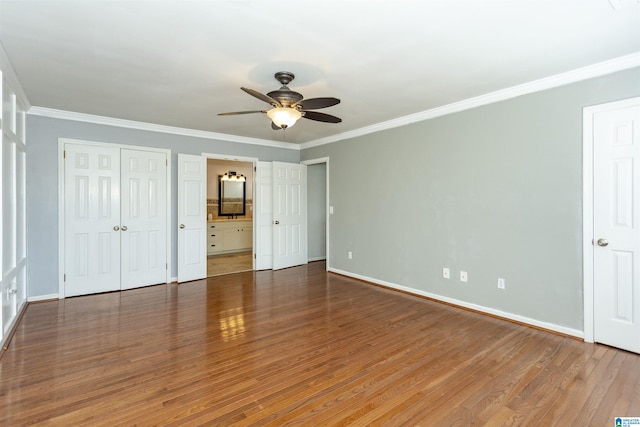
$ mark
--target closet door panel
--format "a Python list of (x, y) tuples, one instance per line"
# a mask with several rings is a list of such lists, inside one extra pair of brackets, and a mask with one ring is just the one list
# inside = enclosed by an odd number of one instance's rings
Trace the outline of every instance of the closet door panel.
[(121, 209), (122, 217), (122, 281), (121, 288), (125, 289), (167, 282), (166, 238), (167, 222), (166, 214), (167, 210), (167, 157), (165, 153), (127, 149), (123, 149), (121, 157), (122, 181)]
[(120, 289), (120, 203), (119, 199), (120, 177), (120, 149), (76, 144), (65, 144), (65, 190), (64, 205), (65, 227), (65, 296), (81, 295), (116, 290)]

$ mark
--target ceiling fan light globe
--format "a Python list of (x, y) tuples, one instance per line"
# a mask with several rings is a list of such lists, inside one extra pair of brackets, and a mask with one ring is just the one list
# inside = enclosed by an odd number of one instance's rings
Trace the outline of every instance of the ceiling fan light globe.
[(285, 107), (281, 108), (274, 108), (268, 111), (267, 110), (267, 115), (273, 122), (277, 126), (284, 129), (292, 126), (302, 117), (302, 113), (298, 110), (293, 108), (288, 108)]

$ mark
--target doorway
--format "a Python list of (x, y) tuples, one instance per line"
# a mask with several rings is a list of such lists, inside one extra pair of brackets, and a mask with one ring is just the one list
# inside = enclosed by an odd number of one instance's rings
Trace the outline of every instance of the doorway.
[[(206, 199), (207, 223), (207, 277), (253, 270), (253, 222), (254, 164), (250, 162), (211, 158), (207, 158), (207, 195)], [(226, 185), (233, 184), (234, 192), (224, 191)]]
[(329, 158), (320, 158), (301, 162), (301, 163), (307, 166), (307, 208), (308, 216), (308, 262), (326, 260), (328, 269), (329, 246)]

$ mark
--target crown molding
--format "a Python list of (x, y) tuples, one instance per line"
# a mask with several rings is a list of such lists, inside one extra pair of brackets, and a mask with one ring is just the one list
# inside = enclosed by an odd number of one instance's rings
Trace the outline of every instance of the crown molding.
[[(28, 114), (61, 119), (79, 121), (98, 124), (201, 138), (287, 149), (298, 151), (407, 125), (490, 104), (541, 91), (640, 66), (640, 52), (632, 54), (584, 67), (570, 71), (450, 104), (331, 136), (297, 144), (211, 132), (101, 116), (40, 107), (31, 107), (18, 84), (20, 98), (24, 98)], [(8, 65), (7, 79), (19, 83), (3, 49), (0, 44), (0, 66)]]
[(32, 107), (22, 87), (9, 58), (1, 42), (0, 43), (0, 68), (1, 72), (0, 75), (4, 76), (15, 94), (18, 101), (27, 112)]
[(570, 71), (490, 93), (406, 116), (350, 131), (300, 144), (300, 149), (306, 149), (361, 136), (439, 117), (529, 94), (589, 79), (640, 66), (640, 52), (635, 53)]
[(206, 131), (162, 125), (95, 115), (41, 107), (31, 107), (28, 111), (28, 115), (34, 115), (59, 119), (77, 121), (126, 128), (179, 135), (207, 139), (238, 143), (249, 144), (278, 148), (290, 149), (300, 151), (300, 146), (296, 144), (259, 139)]

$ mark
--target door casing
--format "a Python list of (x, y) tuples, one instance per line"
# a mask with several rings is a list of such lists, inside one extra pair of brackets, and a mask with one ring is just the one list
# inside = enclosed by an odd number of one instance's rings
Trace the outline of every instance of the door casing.
[(253, 179), (253, 203), (252, 226), (253, 233), (252, 242), (252, 269), (256, 270), (256, 230), (255, 215), (257, 203), (255, 194), (256, 184), (256, 166), (259, 159), (252, 157), (247, 157), (224, 154), (210, 153), (202, 153), (203, 158), (205, 156), (205, 160), (210, 159), (245, 162), (246, 163), (251, 163), (254, 170)]
[(330, 264), (330, 194), (330, 157), (325, 157), (321, 158), (313, 159), (302, 161), (301, 163), (308, 166), (312, 165), (325, 163), (326, 178), (325, 211), (325, 217), (326, 221), (325, 228), (326, 231), (325, 236), (326, 258), (325, 267), (328, 272)]

